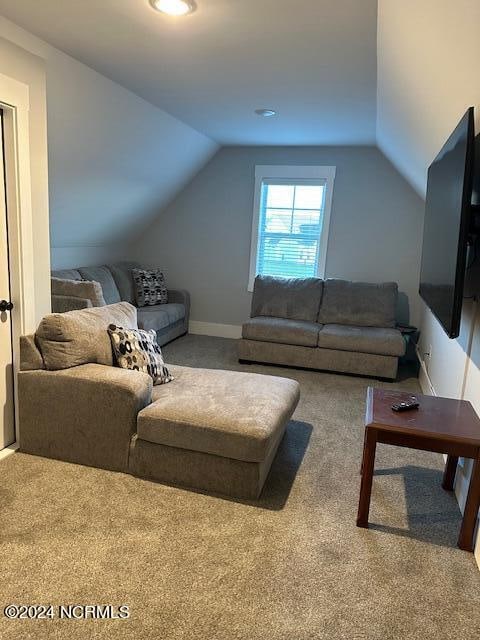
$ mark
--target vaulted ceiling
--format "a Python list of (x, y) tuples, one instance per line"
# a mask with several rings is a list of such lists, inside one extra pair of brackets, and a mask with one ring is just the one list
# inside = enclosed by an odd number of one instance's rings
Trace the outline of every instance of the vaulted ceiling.
[(377, 144), (422, 196), (425, 192), (428, 167), (469, 106), (476, 107), (477, 133), (480, 133), (480, 81), (478, 68), (480, 57), (480, 0), (456, 0), (452, 2), (440, 0), (378, 0), (378, 67)]
[[(145, 0), (0, 0), (1, 14), (222, 144), (316, 145), (321, 144), (371, 144), (375, 142), (376, 110), (376, 48), (377, 0), (296, 0), (292, 2), (272, 0), (198, 0), (198, 11), (185, 18), (172, 18), (154, 11)], [(279, 117), (267, 119), (256, 116), (254, 110), (262, 107), (277, 109)]]
[(13, 61), (24, 51), (36, 55), (36, 68), (46, 71), (46, 96), (41, 73), (32, 95), (36, 104), (41, 104), (45, 96), (47, 101), (50, 241), (53, 248), (92, 247), (128, 247), (140, 230), (159, 214), (217, 150), (218, 146), (209, 138), (78, 61), (2, 17), (0, 9), (0, 45), (2, 60), (9, 55)]
[[(425, 192), (426, 168), (468, 105), (477, 106), (477, 132), (480, 128), (480, 84), (478, 80), (480, 5), (479, 0), (457, 0), (453, 3), (435, 0), (377, 0), (350, 0), (197, 0), (198, 11), (183, 19), (173, 19), (153, 11), (146, 0), (0, 0), (0, 14), (118, 83), (111, 83), (45, 44), (0, 19), (0, 35), (19, 43), (47, 60), (49, 122), (51, 234), (54, 247), (122, 242), (138, 227), (155, 217), (218, 148), (212, 139), (222, 144), (275, 145), (376, 144), (421, 194)], [(278, 118), (262, 119), (252, 113), (258, 106), (278, 109)], [(138, 95), (120, 90), (120, 85)]]

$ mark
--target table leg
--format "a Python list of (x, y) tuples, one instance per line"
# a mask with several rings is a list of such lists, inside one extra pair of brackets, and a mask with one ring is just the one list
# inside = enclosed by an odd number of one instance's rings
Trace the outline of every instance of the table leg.
[(364, 475), (363, 474), (364, 459), (365, 455), (366, 439), (366, 433), (364, 436), (364, 443), (363, 448), (362, 459), (360, 469), (360, 476)]
[(454, 487), (454, 483), (457, 466), (458, 460), (457, 456), (448, 455), (443, 477), (442, 486), (446, 491), (453, 491)]
[(458, 540), (458, 545), (460, 549), (467, 551), (473, 552), (475, 527), (480, 503), (480, 459), (475, 459), (471, 477), (461, 528)]
[(376, 430), (367, 427), (365, 433), (364, 449), (362, 465), (362, 472), (360, 492), (357, 519), (356, 523), (358, 527), (368, 528), (368, 520), (371, 494), (375, 457), (377, 438), (377, 434)]

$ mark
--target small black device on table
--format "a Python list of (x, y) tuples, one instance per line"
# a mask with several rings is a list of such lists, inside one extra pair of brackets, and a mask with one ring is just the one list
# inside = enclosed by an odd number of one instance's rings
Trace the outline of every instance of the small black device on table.
[(393, 411), (402, 412), (420, 408), (419, 407), (419, 403), (416, 397), (412, 396), (411, 399), (393, 404), (391, 407)]

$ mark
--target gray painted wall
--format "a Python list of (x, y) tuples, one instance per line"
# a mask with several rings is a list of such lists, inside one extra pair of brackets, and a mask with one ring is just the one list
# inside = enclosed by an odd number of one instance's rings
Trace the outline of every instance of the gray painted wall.
[[(410, 320), (415, 323), (418, 319), (418, 280), (423, 219), (423, 202), (376, 147), (226, 147), (221, 149), (162, 213), (132, 249), (132, 256), (164, 268), (170, 285), (189, 289), (192, 296), (192, 320), (237, 325), (249, 316), (251, 294), (247, 292), (254, 190), (254, 172), (256, 164), (306, 164), (335, 165), (337, 169), (333, 201), (326, 276), (371, 281), (397, 281), (410, 300)], [(403, 304), (403, 320), (408, 318)]]
[(125, 255), (125, 244), (121, 243), (117, 246), (79, 246), (57, 247), (51, 247), (50, 251), (51, 257), (51, 269), (65, 269), (77, 267), (106, 264), (122, 260)]

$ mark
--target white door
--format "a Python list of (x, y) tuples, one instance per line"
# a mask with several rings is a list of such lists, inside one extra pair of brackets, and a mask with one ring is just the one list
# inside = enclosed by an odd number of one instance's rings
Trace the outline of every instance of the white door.
[(15, 430), (14, 407), (12, 339), (11, 309), (10, 298), (9, 266), (7, 217), (5, 191), (4, 155), (3, 150), (3, 117), (0, 109), (0, 450), (11, 444), (15, 441)]

